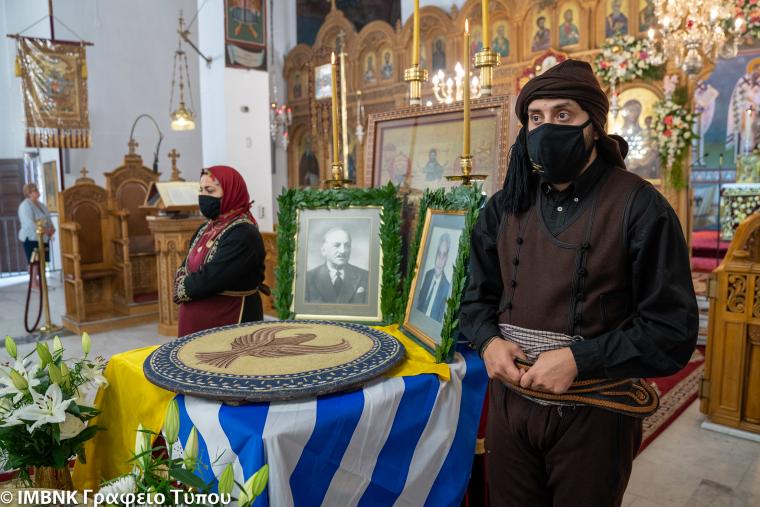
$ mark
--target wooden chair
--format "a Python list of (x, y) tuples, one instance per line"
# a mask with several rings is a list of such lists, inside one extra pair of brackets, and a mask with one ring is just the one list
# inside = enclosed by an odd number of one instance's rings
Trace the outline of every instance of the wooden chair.
[(111, 241), (113, 250), (114, 268), (118, 273), (114, 289), (114, 300), (117, 310), (124, 314), (145, 313), (147, 306), (153, 306), (152, 311), (157, 311), (158, 294), (157, 290), (156, 255), (153, 238), (147, 224), (146, 217), (148, 213), (140, 207), (144, 202), (151, 183), (158, 181), (159, 175), (143, 165), (141, 157), (130, 148), (130, 153), (124, 156), (124, 164), (111, 172), (105, 173), (107, 201), (113, 234)]
[(87, 322), (97, 321), (111, 316), (113, 312), (113, 287), (117, 272), (113, 266), (112, 250), (110, 246), (112, 237), (106, 191), (85, 175), (87, 171), (83, 168), (81, 177), (76, 180), (76, 184), (59, 194), (60, 215), (61, 221), (60, 227), (62, 262), (66, 310), (63, 320), (64, 326), (77, 333), (83, 332), (82, 325)]

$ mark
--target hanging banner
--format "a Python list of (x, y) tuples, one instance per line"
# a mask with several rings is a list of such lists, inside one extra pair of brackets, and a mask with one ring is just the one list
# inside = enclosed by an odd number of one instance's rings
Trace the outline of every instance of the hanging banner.
[(88, 116), (86, 50), (83, 45), (57, 43), (42, 39), (18, 37), (17, 75), (22, 79), (22, 88), (26, 117), (26, 146), (40, 148), (90, 148), (89, 120)]
[(266, 6), (264, 0), (225, 0), (225, 30), (226, 66), (260, 70), (267, 71), (266, 52), (267, 48), (266, 37)]

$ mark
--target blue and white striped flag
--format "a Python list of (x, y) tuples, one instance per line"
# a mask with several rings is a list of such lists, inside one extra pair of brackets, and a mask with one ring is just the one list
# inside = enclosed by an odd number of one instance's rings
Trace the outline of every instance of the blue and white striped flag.
[(475, 352), (461, 347), (450, 367), (451, 379), (447, 383), (432, 374), (376, 380), (355, 391), (321, 396), (305, 401), (263, 403), (235, 406), (188, 396), (178, 396), (180, 411), (180, 442), (186, 442), (193, 424), (199, 432), (199, 453), (203, 464), (195, 472), (208, 482), (219, 477), (228, 463), (233, 463), (236, 482), (241, 484), (266, 463), (270, 464), (268, 488), (255, 502), (254, 507), (275, 506), (455, 506), (460, 504), (469, 480), (475, 448), (475, 440), (487, 382), (484, 365)]

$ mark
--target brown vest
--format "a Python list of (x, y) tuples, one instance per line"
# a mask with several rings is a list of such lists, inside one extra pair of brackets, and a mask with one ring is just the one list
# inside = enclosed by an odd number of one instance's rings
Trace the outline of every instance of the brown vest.
[(611, 168), (582, 203), (581, 207), (556, 237), (551, 234), (542, 217), (541, 200), (546, 198), (539, 189), (535, 204), (527, 211), (519, 216), (507, 216), (502, 222), (498, 239), (498, 249), (504, 290), (499, 311), (499, 321), (530, 329), (543, 330), (593, 338), (616, 327), (633, 312), (625, 212), (635, 191), (644, 182), (640, 177), (621, 169)]

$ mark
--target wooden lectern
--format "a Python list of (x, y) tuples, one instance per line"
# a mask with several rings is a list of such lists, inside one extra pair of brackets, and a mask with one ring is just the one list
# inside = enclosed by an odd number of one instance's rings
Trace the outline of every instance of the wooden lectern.
[(177, 322), (178, 306), (172, 302), (174, 277), (177, 269), (184, 260), (188, 251), (191, 238), (200, 225), (206, 220), (200, 216), (177, 219), (164, 216), (151, 216), (147, 218), (149, 227), (154, 237), (155, 249), (157, 253), (157, 266), (159, 305), (159, 319), (158, 330), (161, 335), (177, 336), (178, 329)]

